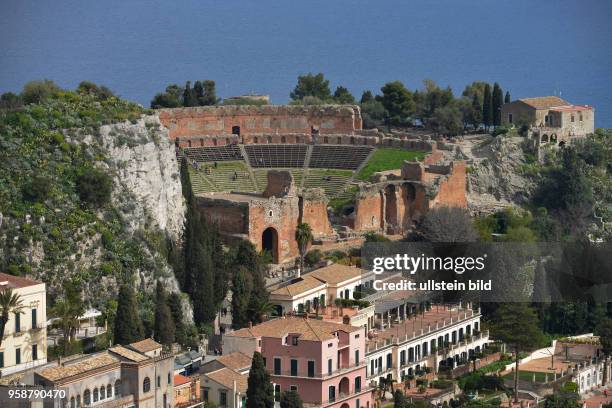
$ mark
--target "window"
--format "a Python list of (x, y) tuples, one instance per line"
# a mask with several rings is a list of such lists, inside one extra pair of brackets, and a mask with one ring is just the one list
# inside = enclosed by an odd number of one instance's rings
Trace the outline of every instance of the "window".
[(274, 358), (274, 374), (276, 375), (280, 375), (281, 373), (281, 359), (279, 358)]
[(35, 308), (31, 310), (31, 314), (32, 328), (36, 328), (37, 326), (37, 308), (36, 310)]
[(294, 385), (290, 385), (290, 390), (293, 391), (297, 392), (298, 391), (298, 387)]
[(328, 348), (331, 348), (333, 345), (333, 343), (328, 343)]
[(93, 401), (94, 403), (98, 401), (99, 397), (99, 393), (98, 388), (94, 388), (93, 393)]
[(81, 408), (81, 397), (82, 396), (78, 395), (76, 397), (76, 406), (77, 408)]
[(15, 358), (16, 364), (20, 364), (21, 362), (21, 352), (20, 348), (16, 348), (15, 351)]
[(106, 398), (106, 394), (105, 387), (103, 386), (101, 387), (100, 388), (100, 400), (102, 400)]
[(308, 361), (308, 377), (314, 377), (315, 373), (315, 361)]
[(329, 402), (334, 402), (335, 400), (335, 386), (329, 386), (329, 390), (328, 392), (329, 398)]
[(86, 406), (91, 404), (91, 393), (89, 389), (86, 389), (83, 395), (83, 401)]
[(74, 397), (71, 397), (70, 400), (70, 408), (76, 408), (76, 402)]
[(263, 358), (263, 363), (264, 367), (267, 367), (267, 360), (264, 356)]
[(116, 380), (114, 384), (114, 393), (116, 397), (120, 397), (122, 393), (121, 388), (121, 382), (120, 380)]
[(109, 384), (107, 384), (106, 390), (107, 398), (113, 397), (112, 396), (112, 386)]
[(19, 313), (15, 313), (15, 333), (19, 333), (21, 331), (20, 328), (20, 318), (21, 314)]
[(0, 352), (0, 368), (3, 368), (4, 366), (4, 352)]
[(355, 365), (359, 365), (360, 361), (360, 354), (359, 350), (355, 350), (354, 354), (355, 356)]
[(361, 376), (359, 376), (355, 378), (355, 392), (360, 392), (361, 390)]
[(146, 377), (143, 381), (143, 393), (149, 392), (150, 391), (151, 383), (149, 377)]
[(512, 124), (513, 122), (513, 116), (510, 112), (508, 115), (508, 123)]
[(158, 388), (161, 387), (161, 377), (159, 376), (157, 376), (157, 385), (156, 385)]
[(171, 384), (172, 380), (171, 374), (169, 372), (167, 375), (167, 384)]
[(387, 353), (386, 361), (387, 369), (390, 369), (392, 366), (392, 355), (390, 352), (388, 355)]
[(291, 359), (290, 364), (291, 372), (291, 376), (297, 376), (298, 370), (298, 361), (295, 359)]
[(355, 406), (356, 408), (360, 408), (360, 400), (358, 399), (356, 399)]
[(332, 359), (328, 359), (328, 375), (331, 375), (332, 373), (333, 363)]
[(575, 116), (573, 115), (571, 115), (571, 122), (575, 122)]
[(37, 345), (38, 344), (33, 344), (32, 347), (32, 360), (38, 360)]
[(292, 345), (297, 346), (298, 344), (298, 338), (299, 337), (295, 336), (293, 337), (292, 338)]
[(406, 354), (405, 350), (402, 350), (400, 353), (400, 365), (403, 366), (405, 364), (406, 360)]
[(275, 401), (279, 402), (280, 401), (281, 393), (281, 388), (279, 384), (276, 384), (274, 387), (274, 397)]
[(224, 390), (220, 390), (219, 393), (219, 404), (222, 408), (223, 407), (227, 405), (227, 392)]
[(579, 121), (582, 122), (583, 120), (583, 115), (580, 111), (579, 116)]

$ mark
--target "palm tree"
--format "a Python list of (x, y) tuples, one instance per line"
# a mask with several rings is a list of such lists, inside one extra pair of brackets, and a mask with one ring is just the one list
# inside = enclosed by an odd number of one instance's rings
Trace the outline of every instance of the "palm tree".
[(63, 300), (56, 303), (52, 310), (52, 314), (58, 319), (55, 326), (62, 330), (64, 343), (64, 352), (66, 352), (69, 343), (76, 333), (76, 330), (79, 325), (79, 317), (81, 313), (72, 305), (68, 302)]
[(1, 291), (0, 292), (0, 346), (2, 345), (2, 341), (4, 334), (5, 327), (10, 317), (10, 313), (18, 314), (22, 313), (23, 306), (20, 295), (7, 288)]
[(313, 238), (312, 230), (309, 224), (305, 223), (299, 223), (296, 228), (295, 239), (297, 242), (300, 255), (300, 271), (303, 271), (304, 267), (304, 261), (307, 249)]
[(262, 299), (257, 302), (256, 307), (256, 312), (259, 319), (259, 321), (263, 322), (265, 318), (270, 316), (274, 311), (275, 310), (275, 306), (266, 299)]

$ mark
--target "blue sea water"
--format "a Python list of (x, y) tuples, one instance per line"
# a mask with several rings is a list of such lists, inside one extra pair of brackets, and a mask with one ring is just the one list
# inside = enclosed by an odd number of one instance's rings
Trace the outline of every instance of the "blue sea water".
[(421, 87), (423, 79), (430, 78), (460, 94), (466, 84), (474, 80), (498, 81), (514, 98), (557, 94), (574, 103), (594, 105), (596, 112), (596, 126), (612, 128), (612, 23), (612, 1), (608, 0), (306, 0), (146, 0), (0, 0), (0, 92), (20, 90), (24, 83), (34, 79), (50, 78), (62, 86), (72, 88), (85, 79), (105, 84), (122, 96), (148, 106), (151, 97), (169, 83), (200, 79), (216, 79), (219, 93), (223, 97), (252, 92), (270, 94), (274, 103), (285, 103), (298, 75), (309, 72), (324, 72), (333, 86), (345, 85), (358, 97), (364, 89), (378, 90), (387, 81), (400, 79), (411, 89)]

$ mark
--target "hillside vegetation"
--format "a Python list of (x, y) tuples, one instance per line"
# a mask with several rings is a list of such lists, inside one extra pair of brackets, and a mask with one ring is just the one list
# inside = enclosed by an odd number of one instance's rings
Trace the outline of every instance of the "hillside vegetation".
[[(47, 283), (51, 306), (58, 296), (64, 295), (63, 290), (67, 282), (81, 289), (85, 303), (98, 308), (115, 295), (121, 282), (136, 285), (150, 292), (155, 278), (162, 278), (172, 283), (174, 278), (167, 261), (169, 250), (180, 233), (184, 216), (179, 174), (173, 149), (155, 116), (144, 116), (147, 112), (138, 105), (118, 99), (105, 90), (81, 89), (77, 92), (63, 91), (51, 84), (43, 82), (13, 98), (0, 109), (0, 270), (15, 275), (35, 277)], [(163, 186), (156, 186), (152, 178), (161, 174)], [(167, 214), (174, 206), (176, 214)], [(145, 306), (143, 313), (152, 313)], [(150, 300), (142, 299), (146, 306)], [(9, 100), (5, 93), (3, 101)]]

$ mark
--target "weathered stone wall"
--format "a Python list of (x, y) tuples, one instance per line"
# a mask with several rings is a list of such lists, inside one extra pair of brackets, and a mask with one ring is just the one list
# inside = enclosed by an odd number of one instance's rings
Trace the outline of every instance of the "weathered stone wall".
[(288, 105), (280, 106), (268, 105), (266, 106), (224, 106), (163, 109), (159, 111), (160, 121), (170, 130), (170, 138), (209, 135), (216, 135), (237, 133), (237, 126), (241, 136), (256, 134), (311, 133), (317, 130), (319, 134), (342, 133), (352, 134), (355, 130), (361, 130), (361, 114), (358, 106), (296, 106)]
[(456, 206), (464, 208), (467, 208), (466, 185), (466, 173), (467, 175), (466, 164), (464, 161), (454, 161), (451, 165), (450, 172), (448, 175), (440, 178), (437, 195), (430, 201), (429, 207), (431, 208), (442, 205), (443, 206)]
[(292, 174), (288, 171), (270, 170), (267, 173), (267, 185), (265, 190), (262, 194), (264, 198), (275, 197), (293, 196), (296, 192)]
[(331, 236), (334, 232), (328, 217), (327, 208), (328, 199), (322, 189), (309, 189), (302, 192), (300, 213), (301, 211), (301, 222), (309, 224), (312, 230), (313, 236), (317, 239)]
[(249, 209), (247, 203), (236, 202), (229, 199), (217, 199), (207, 196), (198, 196), (196, 198), (199, 210), (204, 217), (210, 222), (217, 225), (221, 234), (226, 235), (248, 234)]

